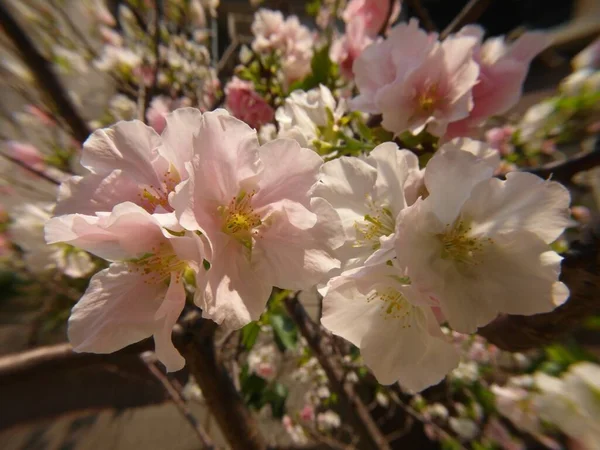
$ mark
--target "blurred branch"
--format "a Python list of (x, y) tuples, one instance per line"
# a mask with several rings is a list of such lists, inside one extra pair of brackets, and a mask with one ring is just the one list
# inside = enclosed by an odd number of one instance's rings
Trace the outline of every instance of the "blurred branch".
[(47, 94), (55, 105), (59, 114), (61, 115), (71, 130), (75, 139), (82, 143), (86, 140), (91, 132), (83, 118), (79, 115), (59, 80), (53, 71), (50, 64), (38, 50), (29, 38), (27, 34), (19, 25), (3, 2), (4, 1), (0, 1), (0, 25), (5, 33), (10, 39), (21, 55), (23, 60), (30, 70), (43, 92)]
[(161, 383), (177, 408), (186, 421), (191, 425), (202, 444), (202, 449), (214, 450), (215, 446), (211, 439), (199, 423), (188, 407), (181, 393), (172, 382), (155, 364), (156, 358), (152, 352), (147, 352), (142, 354), (142, 358), (146, 364), (149, 370)]
[(338, 394), (341, 410), (345, 414), (360, 437), (360, 449), (367, 449), (389, 450), (390, 446), (371, 416), (368, 409), (354, 389), (353, 385), (345, 380), (343, 369), (329, 353), (327, 349), (319, 326), (312, 321), (296, 297), (286, 298), (286, 306), (289, 313), (325, 372), (333, 390)]
[(260, 432), (256, 421), (236, 389), (224, 365), (217, 359), (214, 342), (214, 336), (217, 326), (214, 322), (204, 319), (200, 319), (195, 311), (184, 319), (184, 329), (188, 330), (184, 337), (184, 341), (180, 346), (180, 350), (186, 361), (188, 368), (198, 383), (211, 413), (216, 419), (223, 434), (232, 448), (248, 450), (267, 450), (267, 444)]
[(545, 345), (580, 326), (582, 320), (591, 315), (600, 313), (600, 303), (597, 298), (600, 293), (600, 223), (596, 223), (593, 227), (588, 228), (584, 233), (581, 240), (573, 243), (563, 259), (560, 279), (569, 287), (570, 297), (563, 305), (548, 313), (529, 316), (522, 316), (502, 315), (488, 325), (479, 330), (479, 334), (483, 336), (501, 349), (511, 351), (521, 351)]
[(55, 185), (59, 185), (60, 181), (57, 180), (48, 175), (44, 172), (40, 170), (34, 168), (26, 164), (18, 159), (4, 153), (0, 152), (0, 155), (6, 159), (17, 165), (30, 172), (36, 176), (44, 179)]
[(420, 0), (407, 0), (407, 4), (414, 10), (416, 15), (420, 20), (422, 24), (426, 30), (432, 32), (437, 31), (437, 27), (431, 18), (427, 9), (423, 7)]
[(444, 39), (464, 26), (468, 24), (476, 22), (490, 5), (493, 0), (470, 0), (467, 4), (452, 21), (442, 32), (440, 35), (440, 40)]
[(152, 84), (144, 99), (143, 114), (141, 120), (146, 121), (146, 113), (152, 99), (155, 95), (157, 90), (160, 62), (161, 29), (161, 24), (163, 20), (164, 10), (163, 0), (155, 0), (155, 19), (154, 42), (154, 56), (155, 58), (153, 72)]
[(534, 174), (543, 178), (547, 178), (551, 177), (552, 180), (564, 183), (569, 183), (575, 174), (588, 170), (600, 165), (600, 138), (598, 138), (594, 150), (579, 156), (576, 156), (565, 161), (558, 162), (537, 168), (523, 169), (522, 171)]

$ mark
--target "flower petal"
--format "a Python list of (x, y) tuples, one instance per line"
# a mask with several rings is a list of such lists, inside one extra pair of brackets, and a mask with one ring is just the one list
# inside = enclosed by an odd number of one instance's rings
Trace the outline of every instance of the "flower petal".
[(155, 314), (155, 319), (159, 321), (158, 328), (154, 333), (155, 351), (157, 357), (165, 366), (168, 372), (176, 371), (182, 369), (185, 364), (185, 360), (173, 345), (172, 338), (172, 330), (180, 315), (185, 305), (186, 293), (180, 274), (172, 272), (170, 282), (164, 300)]

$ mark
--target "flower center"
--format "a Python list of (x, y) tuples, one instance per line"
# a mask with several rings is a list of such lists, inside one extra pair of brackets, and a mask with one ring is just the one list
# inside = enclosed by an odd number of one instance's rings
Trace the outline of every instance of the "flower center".
[(151, 252), (146, 253), (140, 257), (128, 260), (130, 271), (144, 275), (145, 277), (144, 283), (149, 284), (157, 284), (163, 282), (167, 282), (170, 278), (172, 272), (177, 272), (178, 278), (182, 276), (187, 267), (187, 263), (179, 259), (174, 253), (170, 244), (164, 242), (151, 248)]
[(246, 247), (251, 250), (253, 245), (253, 238), (258, 232), (254, 229), (262, 224), (261, 218), (253, 209), (251, 205), (251, 200), (256, 192), (247, 193), (242, 191), (238, 195), (233, 198), (227, 206), (220, 206), (218, 209), (223, 221), (222, 231), (227, 234), (233, 237)]
[(437, 83), (432, 84), (428, 84), (417, 94), (416, 99), (417, 108), (420, 113), (425, 116), (431, 115), (438, 107), (440, 98)]
[(153, 213), (159, 205), (167, 211), (173, 211), (168, 201), (169, 193), (174, 191), (176, 186), (182, 179), (175, 168), (171, 166), (168, 171), (163, 174), (160, 186), (149, 185), (143, 188), (138, 195), (140, 201), (140, 205), (149, 212)]
[(442, 244), (441, 255), (441, 259), (450, 259), (463, 264), (474, 265), (479, 263), (477, 258), (481, 253), (486, 243), (494, 242), (488, 238), (478, 238), (470, 235), (471, 227), (463, 221), (459, 219), (452, 227), (448, 224), (444, 233), (437, 235)]
[(382, 312), (386, 318), (400, 319), (402, 328), (408, 328), (412, 327), (412, 315), (414, 308), (399, 291), (390, 287), (382, 289), (377, 289), (370, 294), (367, 299), (368, 302), (379, 301), (383, 303), (382, 308)]
[(369, 198), (369, 204), (372, 214), (368, 214), (364, 216), (363, 221), (355, 221), (354, 226), (356, 233), (357, 239), (352, 247), (370, 247), (375, 251), (381, 246), (379, 239), (383, 236), (387, 236), (393, 233), (395, 228), (395, 221), (392, 213), (387, 207), (376, 207), (373, 203)]

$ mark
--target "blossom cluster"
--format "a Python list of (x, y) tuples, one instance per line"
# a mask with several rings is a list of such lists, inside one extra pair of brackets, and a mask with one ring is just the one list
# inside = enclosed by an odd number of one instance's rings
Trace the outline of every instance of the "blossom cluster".
[(45, 226), (48, 243), (65, 242), (112, 262), (109, 268), (97, 273), (70, 316), (69, 336), (77, 351), (109, 352), (153, 334), (159, 357), (170, 371), (180, 369), (185, 363), (170, 341), (171, 329), (184, 307), (187, 284), (204, 316), (235, 330), (260, 317), (273, 287), (298, 291), (320, 284), (324, 300), (323, 325), (361, 348), (364, 360), (382, 383), (399, 382), (408, 389), (419, 390), (437, 382), (458, 363), (458, 357), (438, 325), (446, 321), (456, 331), (470, 334), (502, 313), (531, 314), (549, 311), (566, 300), (569, 291), (558, 279), (561, 258), (548, 247), (568, 225), (569, 193), (562, 185), (524, 173), (510, 173), (504, 181), (492, 177), (498, 156), (482, 142), (459, 138), (442, 146), (422, 171), (415, 154), (390, 142), (379, 145), (365, 157), (344, 157), (324, 163), (316, 153), (284, 137), (260, 145), (255, 130), (222, 110), (204, 113), (192, 108), (181, 108), (167, 115), (162, 135), (137, 120), (94, 132), (84, 145), (81, 163), (90, 172), (70, 179), (61, 186), (55, 217)]

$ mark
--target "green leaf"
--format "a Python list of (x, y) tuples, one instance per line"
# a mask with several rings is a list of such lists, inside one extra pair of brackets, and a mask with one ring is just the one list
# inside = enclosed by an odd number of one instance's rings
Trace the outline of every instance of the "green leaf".
[(288, 389), (282, 384), (278, 382), (274, 382), (269, 388), (265, 390), (263, 398), (263, 402), (270, 404), (273, 416), (278, 418), (282, 418), (286, 412), (285, 408), (285, 404), (287, 399), (288, 393)]
[(258, 337), (260, 333), (261, 328), (258, 322), (251, 322), (242, 328), (241, 333), (241, 342), (246, 350), (250, 350), (255, 344)]
[(294, 323), (287, 315), (279, 312), (273, 312), (270, 316), (270, 323), (275, 334), (275, 342), (282, 351), (287, 350), (292, 350), (297, 347), (298, 333)]

